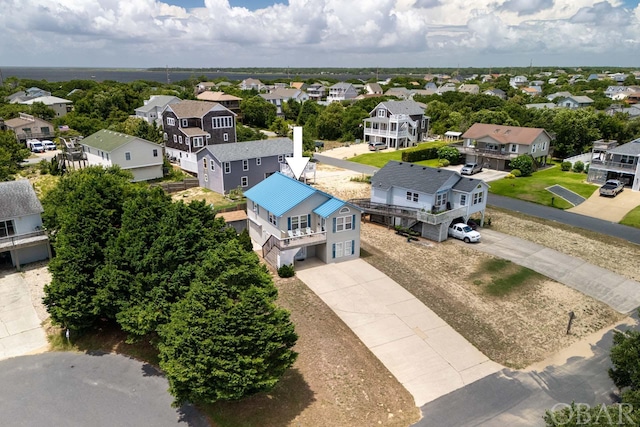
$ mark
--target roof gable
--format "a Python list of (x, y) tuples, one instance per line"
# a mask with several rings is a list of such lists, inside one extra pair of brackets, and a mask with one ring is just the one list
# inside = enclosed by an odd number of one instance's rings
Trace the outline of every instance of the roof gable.
[(289, 154), (293, 153), (293, 141), (288, 138), (276, 138), (272, 139), (221, 144), (207, 145), (204, 150), (200, 151), (198, 155), (199, 158), (207, 153), (221, 162), (228, 162), (240, 160), (266, 157)]
[(231, 115), (236, 115), (234, 113), (223, 106), (215, 102), (188, 100), (184, 100), (178, 103), (167, 105), (164, 111), (170, 110), (175, 114), (177, 118), (192, 118), (194, 117), (201, 118), (211, 111), (227, 111)]
[(424, 111), (417, 102), (410, 100), (405, 101), (385, 101), (380, 103), (376, 108), (377, 109), (382, 106), (395, 115), (405, 114), (408, 115), (423, 115)]
[(427, 194), (435, 194), (454, 176), (458, 174), (454, 171), (445, 169), (433, 168), (410, 163), (394, 161), (389, 161), (384, 167), (374, 174), (371, 179), (372, 187), (381, 188), (387, 190), (393, 187), (397, 187), (415, 190)]
[(277, 172), (248, 190), (244, 194), (247, 199), (251, 200), (268, 211), (279, 217), (319, 191), (311, 187)]
[(483, 138), (488, 137), (502, 144), (513, 143), (523, 145), (530, 145), (539, 135), (543, 133), (551, 140), (551, 136), (543, 128), (534, 128), (510, 126), (475, 123), (462, 135), (462, 138), (477, 140)]
[(79, 144), (101, 150), (105, 152), (112, 152), (125, 145), (136, 141), (141, 143), (145, 143), (160, 147), (159, 145), (147, 140), (122, 133), (109, 130), (103, 129), (81, 140)]

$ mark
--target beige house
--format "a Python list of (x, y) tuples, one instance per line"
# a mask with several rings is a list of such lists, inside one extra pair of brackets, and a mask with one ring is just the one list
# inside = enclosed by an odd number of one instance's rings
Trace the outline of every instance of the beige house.
[(56, 117), (61, 117), (65, 115), (72, 110), (72, 106), (73, 102), (65, 99), (54, 96), (43, 96), (41, 97), (33, 98), (19, 103), (21, 104), (30, 105), (34, 103), (41, 103), (54, 110), (56, 114)]
[(49, 139), (54, 137), (54, 125), (35, 116), (20, 112), (19, 117), (11, 119), (5, 121), (6, 130), (13, 130), (18, 141), (23, 143), (32, 138), (39, 139)]
[(462, 136), (464, 142), (456, 147), (466, 158), (466, 163), (478, 163), (487, 168), (499, 170), (508, 170), (510, 161), (518, 156), (526, 154), (530, 155), (539, 163), (546, 163), (546, 157), (548, 156), (552, 138), (545, 129), (474, 123)]

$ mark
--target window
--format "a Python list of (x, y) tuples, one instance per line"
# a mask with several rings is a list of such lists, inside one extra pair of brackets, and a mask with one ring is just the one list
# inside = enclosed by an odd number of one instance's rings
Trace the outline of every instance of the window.
[(377, 116), (380, 117), (386, 117), (386, 110), (383, 109), (379, 109), (377, 112)]
[(101, 152), (101, 158), (104, 159), (104, 152), (101, 151), (100, 154)]
[(163, 134), (163, 140), (166, 141), (168, 140), (168, 135), (165, 131)]
[(203, 158), (203, 167), (205, 171), (207, 168), (207, 158), (205, 158), (207, 157)]
[(349, 215), (349, 216), (340, 217), (336, 217), (335, 220), (336, 220), (335, 225), (335, 230), (336, 232), (340, 232), (353, 229), (353, 216)]
[(277, 219), (275, 215), (270, 212), (269, 211), (268, 218), (270, 224), (277, 226)]
[(419, 193), (415, 193), (408, 191), (406, 194), (406, 199), (409, 201), (418, 202), (419, 197), (418, 194)]
[(167, 120), (167, 125), (170, 126), (175, 126), (175, 119), (171, 117), (168, 117)]
[(229, 128), (233, 127), (233, 118), (229, 116), (225, 116), (221, 117), (213, 117), (212, 120), (212, 128), (216, 129), (219, 128)]
[(483, 202), (483, 198), (484, 192), (473, 193), (473, 200), (472, 204), (475, 205)]
[(436, 206), (442, 206), (446, 205), (447, 201), (447, 193), (438, 193), (436, 196)]
[(344, 242), (344, 255), (346, 256), (353, 255), (354, 251), (353, 246), (353, 241), (352, 240)]
[(22, 128), (23, 132), (28, 135), (32, 134), (31, 133), (31, 128)]
[(229, 137), (228, 139), (228, 133), (224, 133), (223, 136), (223, 141), (228, 141)]
[(50, 133), (50, 128), (48, 127), (41, 127), (41, 133), (45, 135), (49, 135)]
[(125, 152), (125, 160), (130, 161), (131, 159), (131, 153), (129, 152)]
[(339, 243), (335, 243), (334, 254), (334, 258), (339, 258), (343, 256), (343, 243), (341, 242), (337, 242)]
[(510, 147), (510, 151), (513, 153), (517, 153), (517, 145), (515, 144), (511, 144)]
[(537, 148), (537, 145), (539, 144), (533, 144), (531, 149), (531, 153), (535, 153)]
[(106, 153), (106, 160), (109, 161), (109, 153)]
[(182, 119), (181, 122), (181, 127), (188, 127), (188, 120), (186, 119)]
[(190, 144), (190, 137), (186, 136), (185, 139), (185, 144), (188, 145)]
[(193, 137), (192, 139), (192, 143), (194, 148), (202, 147), (204, 144), (204, 142), (203, 137)]
[(183, 142), (183, 139), (181, 135), (178, 137), (178, 139), (180, 144), (184, 143)]
[(0, 238), (3, 237), (11, 236), (15, 234), (15, 232), (13, 220), (10, 220), (6, 221), (0, 221)]
[(173, 142), (176, 143), (177, 143), (177, 135), (174, 134), (173, 137)]
[(205, 172), (204, 177), (204, 181), (207, 182), (208, 182), (208, 176)]
[(248, 160), (244, 160), (242, 161), (243, 171), (248, 171), (249, 169), (249, 164)]
[(256, 165), (259, 166), (261, 165), (261, 158), (256, 158)]
[(158, 157), (158, 151), (157, 149), (153, 149), (153, 157)]
[(209, 141), (211, 137), (210, 133), (209, 135), (208, 133), (206, 136), (206, 141)]
[(468, 197), (464, 194), (463, 193), (460, 197), (460, 205), (462, 206), (466, 206), (466, 197)]
[(282, 155), (278, 155), (278, 162), (281, 163), (284, 161), (284, 156)]
[(211, 171), (215, 171), (215, 164), (212, 160), (210, 163), (210, 169)]
[(294, 216), (290, 217), (290, 225), (289, 229), (293, 230), (300, 229), (305, 229), (310, 226), (309, 225), (308, 220), (308, 216), (306, 215), (302, 215), (298, 216)]
[(547, 143), (545, 140), (542, 144), (542, 146), (541, 150), (544, 151), (545, 151), (547, 147)]
[(230, 162), (224, 162), (224, 170), (225, 174), (227, 174), (231, 173), (231, 166)]
[(248, 178), (247, 176), (243, 176), (242, 178), (241, 176), (241, 187), (247, 187), (248, 185)]

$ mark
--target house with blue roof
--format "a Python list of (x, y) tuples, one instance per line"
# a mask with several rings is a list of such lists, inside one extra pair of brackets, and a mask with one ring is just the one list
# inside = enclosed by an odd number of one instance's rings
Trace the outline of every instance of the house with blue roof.
[(334, 263), (358, 258), (360, 253), (360, 230), (362, 209), (278, 172), (254, 186), (243, 194), (247, 199), (247, 213), (250, 237), (262, 247), (264, 259), (276, 268), (309, 258), (315, 257), (326, 263)]

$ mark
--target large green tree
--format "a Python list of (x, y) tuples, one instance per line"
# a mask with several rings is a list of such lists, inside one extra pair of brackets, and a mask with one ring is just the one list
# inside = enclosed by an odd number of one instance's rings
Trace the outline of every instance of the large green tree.
[(244, 118), (244, 122), (248, 125), (255, 126), (261, 128), (268, 128), (275, 119), (277, 112), (277, 107), (256, 94), (256, 96), (241, 100), (240, 107)]
[(5, 181), (13, 179), (14, 174), (18, 172), (21, 163), (24, 159), (28, 158), (30, 154), (29, 150), (17, 142), (15, 135), (12, 131), (0, 131), (0, 181)]
[(316, 121), (316, 127), (318, 136), (320, 139), (331, 140), (338, 140), (342, 135), (342, 122), (345, 108), (340, 103), (334, 102), (329, 105), (318, 117)]
[(243, 249), (235, 239), (208, 251), (201, 263), (187, 295), (173, 307), (170, 322), (160, 328), (160, 365), (167, 376), (176, 405), (186, 402), (214, 402), (220, 400), (234, 400), (254, 393), (271, 389), (282, 375), (293, 363), (297, 355), (291, 350), (297, 339), (288, 313), (274, 305), (277, 292), (265, 267), (259, 263), (256, 255)]

